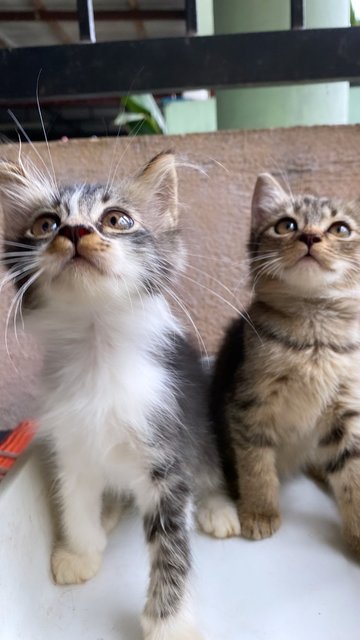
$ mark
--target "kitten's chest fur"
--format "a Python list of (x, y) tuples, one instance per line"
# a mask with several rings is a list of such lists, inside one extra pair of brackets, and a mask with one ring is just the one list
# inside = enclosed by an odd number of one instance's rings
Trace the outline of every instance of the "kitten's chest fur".
[(314, 430), (319, 424), (320, 418), (329, 407), (335, 404), (340, 395), (351, 392), (360, 364), (359, 350), (360, 342), (359, 321), (355, 314), (349, 314), (336, 308), (325, 309), (314, 304), (299, 305), (297, 312), (290, 314), (255, 303), (251, 316), (262, 338), (262, 343), (248, 330), (249, 339), (246, 359), (251, 377), (256, 381), (256, 393), (266, 409), (268, 422), (281, 438), (290, 442), (305, 437), (311, 437)]
[(168, 310), (166, 304), (160, 300), (151, 300), (131, 313), (119, 313), (115, 308), (103, 314), (92, 314), (74, 317), (67, 311), (66, 317), (58, 317), (59, 328), (56, 332), (56, 320), (52, 319), (52, 327), (47, 336), (47, 350), (43, 378), (41, 430), (45, 433), (51, 424), (51, 437), (57, 441), (57, 447), (61, 447), (63, 442), (71, 442), (74, 448), (78, 447), (91, 458), (106, 458), (106, 463), (118, 463), (120, 457), (128, 460), (139, 453), (139, 447), (152, 439), (150, 417), (157, 411), (171, 411), (172, 396), (171, 391), (172, 381), (169, 373), (155, 354), (165, 349), (168, 343), (170, 331), (176, 331), (177, 327)]

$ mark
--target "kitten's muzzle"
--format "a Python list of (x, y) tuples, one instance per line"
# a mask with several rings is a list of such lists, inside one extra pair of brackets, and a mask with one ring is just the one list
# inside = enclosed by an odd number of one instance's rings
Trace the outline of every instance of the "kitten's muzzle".
[(308, 253), (310, 254), (311, 247), (316, 243), (321, 242), (321, 237), (319, 234), (303, 233), (302, 233), (298, 239), (299, 241), (304, 243), (307, 245), (308, 249)]
[(60, 236), (66, 237), (68, 239), (76, 246), (81, 237), (90, 234), (93, 230), (85, 226), (81, 225), (74, 226), (66, 225), (59, 229), (58, 234)]

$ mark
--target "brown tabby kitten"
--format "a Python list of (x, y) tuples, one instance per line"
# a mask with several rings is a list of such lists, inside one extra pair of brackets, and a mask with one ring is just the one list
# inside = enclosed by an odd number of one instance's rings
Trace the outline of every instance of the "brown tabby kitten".
[(262, 174), (257, 180), (252, 205), (252, 229), (250, 245), (251, 265), (254, 298), (249, 310), (250, 324), (238, 318), (229, 329), (217, 360), (212, 393), (212, 407), (223, 449), (225, 467), (236, 470), (230, 479), (236, 486), (242, 534), (246, 538), (259, 539), (272, 535), (280, 526), (279, 499), (279, 478), (283, 472), (313, 466), (326, 478), (334, 493), (342, 516), (345, 539), (356, 553), (360, 553), (360, 208), (360, 202), (342, 202), (311, 196), (289, 196), (269, 174)]

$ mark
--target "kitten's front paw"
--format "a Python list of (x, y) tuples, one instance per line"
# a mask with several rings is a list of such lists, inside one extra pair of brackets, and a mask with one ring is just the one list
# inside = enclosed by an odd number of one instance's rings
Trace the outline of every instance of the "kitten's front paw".
[(56, 547), (52, 555), (51, 562), (52, 571), (55, 582), (59, 585), (78, 584), (85, 582), (94, 576), (98, 571), (100, 567), (102, 557), (100, 553), (95, 552), (91, 554), (87, 554), (79, 555), (68, 551), (61, 547)]
[(256, 513), (240, 512), (241, 533), (244, 538), (255, 540), (259, 540), (273, 535), (279, 528), (281, 523), (280, 514), (276, 512), (270, 513)]
[(199, 527), (202, 531), (217, 538), (225, 538), (240, 535), (240, 524), (238, 514), (235, 505), (227, 496), (220, 494), (216, 494), (208, 496), (200, 502), (197, 510), (196, 517)]
[(198, 631), (190, 620), (176, 617), (165, 620), (154, 620), (147, 616), (143, 615), (142, 618), (142, 624), (144, 640), (205, 640), (204, 636)]

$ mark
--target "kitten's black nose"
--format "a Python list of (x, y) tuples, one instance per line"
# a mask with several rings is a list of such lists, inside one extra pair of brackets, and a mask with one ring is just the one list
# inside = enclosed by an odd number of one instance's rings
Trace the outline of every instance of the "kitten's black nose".
[(93, 231), (87, 227), (80, 225), (74, 226), (66, 225), (61, 227), (58, 233), (58, 235), (64, 236), (70, 240), (76, 245), (79, 239), (83, 236), (91, 233)]
[(298, 239), (300, 240), (298, 241), (304, 242), (308, 247), (309, 250), (313, 244), (316, 243), (321, 242), (321, 236), (317, 234), (306, 233), (302, 233)]

